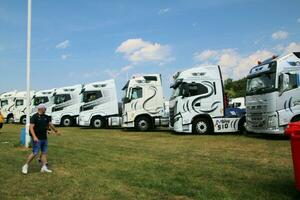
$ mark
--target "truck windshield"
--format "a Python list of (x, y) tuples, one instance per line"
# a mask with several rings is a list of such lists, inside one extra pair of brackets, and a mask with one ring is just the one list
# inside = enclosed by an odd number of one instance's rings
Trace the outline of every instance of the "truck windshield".
[(261, 94), (271, 92), (275, 90), (275, 87), (276, 73), (263, 73), (263, 74), (250, 78), (247, 79), (247, 87), (246, 92), (248, 95)]
[(2, 100), (1, 103), (1, 107), (3, 107), (7, 105), (8, 105), (8, 100)]
[(24, 100), (22, 99), (17, 99), (15, 103), (16, 106), (22, 106), (24, 104)]
[(60, 104), (65, 102), (71, 100), (71, 95), (69, 94), (57, 94), (59, 95), (55, 95), (54, 99), (54, 103), (56, 104)]
[(101, 91), (86, 91), (88, 92), (84, 92), (83, 95), (83, 102), (85, 103), (93, 101), (102, 97), (102, 95)]
[(40, 97), (35, 97), (34, 99), (34, 103), (33, 101), (34, 106), (38, 106), (37, 105), (46, 103), (50, 100), (49, 99), (47, 96), (44, 96)]

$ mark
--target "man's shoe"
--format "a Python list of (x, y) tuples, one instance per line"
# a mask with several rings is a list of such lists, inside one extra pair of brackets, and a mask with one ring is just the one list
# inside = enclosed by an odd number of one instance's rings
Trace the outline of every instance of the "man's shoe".
[(41, 172), (44, 173), (52, 173), (52, 170), (50, 170), (45, 166), (44, 165), (41, 169)]
[(25, 164), (22, 168), (22, 174), (26, 175), (27, 173), (28, 175), (28, 164)]

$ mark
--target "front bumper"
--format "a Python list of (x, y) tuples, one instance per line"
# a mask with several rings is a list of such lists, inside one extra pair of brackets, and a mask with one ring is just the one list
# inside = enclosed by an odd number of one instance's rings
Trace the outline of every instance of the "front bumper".
[(270, 134), (283, 135), (284, 133), (284, 127), (279, 127), (275, 129), (268, 129), (258, 128), (248, 127), (246, 124), (246, 128), (247, 132), (251, 132), (261, 134), (259, 133), (264, 134)]
[(266, 134), (270, 134), (283, 135), (284, 133), (284, 127), (282, 127), (278, 126), (278, 116), (276, 112), (272, 113), (258, 114), (246, 114), (246, 123), (245, 127), (248, 132), (259, 133)]
[(134, 122), (130, 122), (126, 123), (127, 122), (123, 123), (125, 122), (122, 123), (122, 128), (134, 128), (135, 127)]
[(189, 124), (183, 125), (183, 121), (182, 117), (178, 116), (179, 117), (175, 117), (174, 122), (173, 128), (172, 126), (171, 129), (176, 132), (183, 133), (191, 133), (192, 131), (192, 124)]
[(78, 122), (79, 126), (90, 126), (90, 120), (84, 120), (79, 118), (79, 121)]
[(52, 114), (52, 124), (56, 125), (60, 125), (61, 123), (61, 118), (57, 116), (53, 116)]

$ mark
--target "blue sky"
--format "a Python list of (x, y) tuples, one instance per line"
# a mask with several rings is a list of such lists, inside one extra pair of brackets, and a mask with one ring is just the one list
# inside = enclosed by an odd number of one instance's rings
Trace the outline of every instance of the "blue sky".
[[(165, 96), (168, 97), (171, 92), (169, 88), (172, 74), (179, 70), (199, 65), (212, 64), (220, 64), (225, 77), (230, 77), (236, 79), (246, 76), (249, 69), (260, 59), (264, 59), (274, 54), (283, 54), (291, 51), (300, 50), (300, 0), (291, 0), (287, 2), (276, 0), (232, 0), (222, 1), (212, 0), (208, 1), (190, 0), (141, 1), (117, 0), (106, 1), (96, 0), (85, 1), (81, 0), (33, 0), (32, 17), (32, 86), (34, 90), (46, 89), (82, 83), (86, 83), (115, 78), (117, 83), (119, 98), (121, 94), (121, 89), (129, 75), (147, 73), (161, 73), (163, 77)], [(0, 0), (0, 93), (14, 89), (25, 90), (27, 2), (27, 0)]]

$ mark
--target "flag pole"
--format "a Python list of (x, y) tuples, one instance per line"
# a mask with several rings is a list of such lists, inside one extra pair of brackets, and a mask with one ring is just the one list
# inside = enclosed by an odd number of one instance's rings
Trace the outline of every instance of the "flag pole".
[(30, 118), (30, 111), (31, 111), (30, 107), (31, 103), (30, 90), (30, 65), (31, 47), (31, 14), (32, 0), (28, 0), (28, 13), (27, 32), (27, 50), (26, 69), (26, 78), (27, 96), (26, 115), (26, 132), (25, 143), (25, 147), (29, 148), (30, 138), (29, 134)]

